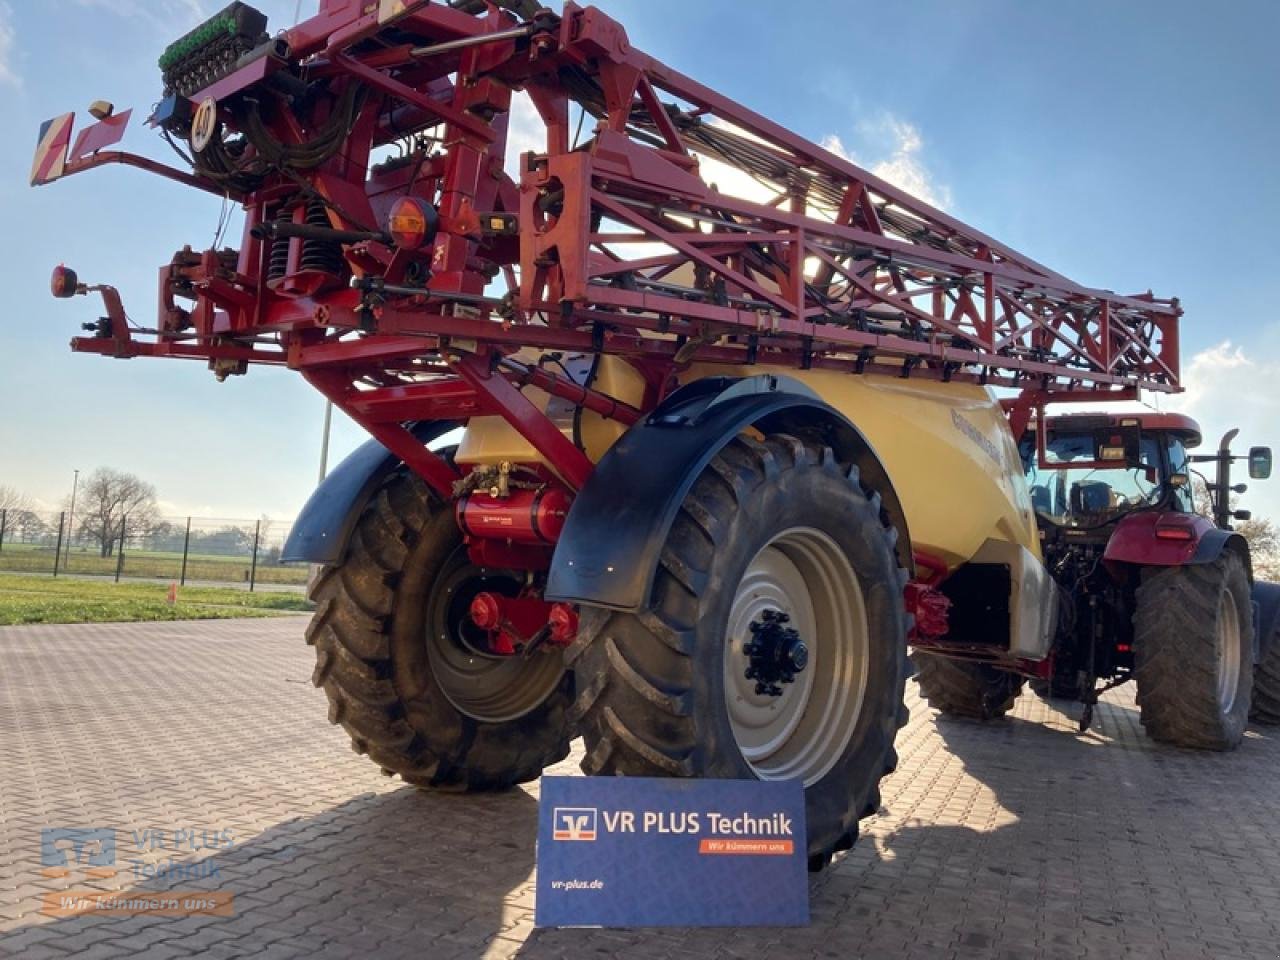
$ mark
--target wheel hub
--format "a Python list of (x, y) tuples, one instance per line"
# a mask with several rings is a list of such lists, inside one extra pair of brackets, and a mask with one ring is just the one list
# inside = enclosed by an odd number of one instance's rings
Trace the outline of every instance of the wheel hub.
[(497, 597), (516, 597), (521, 587), (520, 577), (510, 572), (484, 570), (469, 563), (465, 547), (459, 547), (445, 566), (428, 596), (425, 629), (425, 643), (434, 678), (444, 696), (460, 711), (482, 722), (501, 723), (517, 719), (537, 708), (560, 684), (564, 671), (561, 657), (551, 654), (527, 657), (494, 648), (487, 632), (475, 624), (470, 612), (476, 597), (488, 592)]
[(783, 694), (781, 684), (792, 683), (798, 673), (802, 672), (808, 664), (810, 651), (797, 630), (788, 626), (791, 617), (786, 613), (775, 609), (767, 609), (748, 626), (752, 639), (743, 645), (742, 652), (748, 659), (745, 678), (756, 681), (755, 690), (758, 695), (777, 697)]
[(810, 527), (796, 526), (779, 531), (749, 562), (736, 587), (726, 623), (722, 676), (728, 717), (736, 746), (756, 777), (768, 780), (801, 779), (807, 786), (818, 781), (836, 764), (852, 737), (860, 715), (869, 675), (869, 636), (867, 612), (861, 584), (847, 556), (830, 535)]

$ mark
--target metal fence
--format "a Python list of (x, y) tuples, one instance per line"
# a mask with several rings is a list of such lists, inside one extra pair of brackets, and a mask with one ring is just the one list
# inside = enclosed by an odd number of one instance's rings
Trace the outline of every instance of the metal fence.
[(281, 552), (293, 521), (217, 519), (186, 517), (148, 518), (144, 521), (125, 517), (98, 518), (70, 517), (66, 512), (0, 509), (0, 571), (80, 576), (85, 575), (166, 580), (181, 584), (199, 582), (243, 584), (249, 591), (264, 585), (305, 586), (309, 569), (307, 563), (282, 563)]

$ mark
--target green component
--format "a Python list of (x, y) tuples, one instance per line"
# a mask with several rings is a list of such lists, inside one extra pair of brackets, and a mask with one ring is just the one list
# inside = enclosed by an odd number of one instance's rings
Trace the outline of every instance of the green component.
[(169, 46), (158, 60), (162, 71), (181, 61), (222, 34), (233, 37), (237, 34), (237, 26), (234, 16), (221, 16), (207, 22)]
[(237, 0), (204, 23), (169, 45), (159, 59), (158, 64), (164, 73), (201, 52), (206, 47), (220, 40), (224, 37), (234, 39), (243, 36), (246, 40), (255, 41), (265, 32), (266, 17), (258, 11)]

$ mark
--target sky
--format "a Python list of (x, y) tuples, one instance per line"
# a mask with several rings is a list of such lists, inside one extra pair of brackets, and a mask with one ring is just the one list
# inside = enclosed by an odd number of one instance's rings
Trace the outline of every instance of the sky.
[[(597, 4), (625, 23), (633, 44), (812, 140), (823, 142), (1033, 258), (1087, 285), (1181, 297), (1185, 394), (1159, 403), (1198, 416), (1211, 443), (1229, 427), (1242, 427), (1240, 445), (1280, 443), (1280, 322), (1267, 281), (1280, 274), (1280, 178), (1277, 174), (1280, 3), (1244, 0), (1214, 8), (1183, 0), (1081, 0), (1068, 4), (1011, 0), (901, 0), (891, 5), (845, 0), (784, 4), (752, 0), (602, 0)], [(73, 470), (110, 466), (135, 472), (156, 486), (164, 513), (222, 518), (293, 517), (311, 492), (317, 473), (324, 402), (295, 373), (261, 368), (219, 384), (199, 362), (109, 359), (71, 354), (66, 343), (98, 310), (88, 300), (55, 301), (48, 294), (49, 270), (64, 261), (85, 280), (117, 285), (134, 320), (147, 324), (153, 316), (158, 268), (183, 244), (209, 247), (219, 220), (220, 201), (134, 170), (111, 167), (33, 190), (26, 185), (39, 123), (99, 98), (138, 108), (124, 147), (165, 160), (168, 147), (141, 122), (160, 93), (156, 58), (166, 44), (225, 5), (222, 0), (0, 0), (0, 199), (6, 307), (0, 314), (0, 481), (53, 508), (70, 492)], [(1280, 476), (1254, 485), (1240, 504), (1280, 520)], [(292, 26), (297, 0), (261, 0), (272, 30)], [(333, 458), (362, 442), (359, 429), (337, 417)], [(303, 18), (316, 10), (316, 0), (300, 0)]]

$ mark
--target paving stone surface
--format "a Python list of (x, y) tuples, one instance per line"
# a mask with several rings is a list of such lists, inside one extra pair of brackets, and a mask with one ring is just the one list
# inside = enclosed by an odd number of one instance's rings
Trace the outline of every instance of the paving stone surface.
[[(383, 777), (327, 723), (324, 696), (310, 685), (310, 650), (301, 642), (303, 620), (0, 628), (0, 958), (263, 958), (742, 957), (1062, 958), (1273, 959), (1280, 957), (1280, 732), (1254, 728), (1239, 751), (1219, 756), (1159, 747), (1144, 738), (1130, 694), (1117, 690), (1099, 706), (1094, 731), (1077, 734), (1073, 710), (1025, 696), (1010, 719), (987, 726), (938, 719), (909, 693), (912, 721), (899, 735), (900, 769), (884, 785), (884, 804), (855, 849), (811, 883), (812, 926), (798, 930), (534, 931), (533, 888), (537, 786), (479, 798), (425, 794)], [(231, 892), (231, 916), (48, 916), (41, 907), (72, 890), (147, 894), (170, 890)], [(116, 830), (116, 869), (49, 877), (41, 860), (41, 829), (48, 827), (102, 827)], [(553, 772), (576, 773), (576, 754)]]

